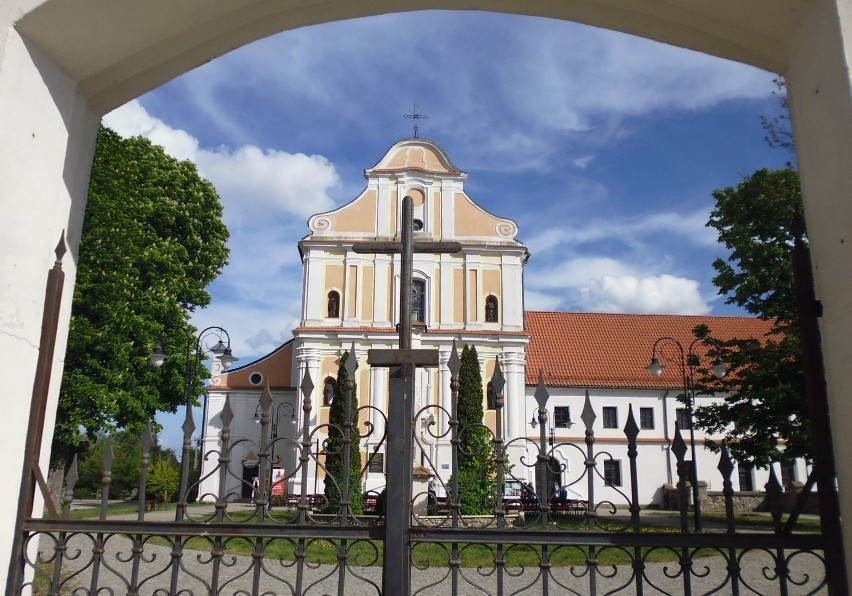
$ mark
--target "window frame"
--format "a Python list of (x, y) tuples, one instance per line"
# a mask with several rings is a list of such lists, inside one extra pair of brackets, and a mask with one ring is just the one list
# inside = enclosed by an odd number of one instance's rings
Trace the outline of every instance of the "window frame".
[(691, 420), (690, 412), (688, 407), (683, 407), (681, 408), (676, 408), (675, 415), (675, 419), (679, 424), (680, 430), (690, 430), (692, 425)]
[[(603, 474), (605, 486), (610, 487), (621, 487), (623, 484), (622, 469), (621, 460), (613, 459), (603, 459)], [(615, 475), (614, 482), (610, 481), (614, 473)]]
[[(553, 428), (569, 428), (573, 423), (570, 416), (570, 406), (554, 406), (553, 419)], [(564, 419), (557, 413), (563, 410), (565, 414)]]
[(336, 379), (330, 375), (329, 375), (324, 378), (323, 382), (322, 405), (325, 406), (331, 406), (332, 403), (335, 396), (334, 392), (336, 388)]
[[(326, 313), (326, 318), (333, 319), (340, 319), (341, 307), (342, 306), (341, 301), (340, 293), (336, 290), (333, 289), (328, 292), (327, 296)], [(332, 315), (331, 307), (333, 298), (337, 299), (336, 300), (336, 309), (337, 311), (335, 315)]]
[[(651, 430), (655, 429), (655, 415), (653, 407), (640, 407), (640, 430)], [(649, 421), (645, 419), (649, 417)]]
[[(421, 323), (427, 323), (427, 300), (428, 284), (426, 279), (415, 277), (412, 281), (412, 322)], [(414, 289), (418, 286), (422, 286), (422, 292), (418, 303), (416, 290)], [(420, 317), (417, 316), (419, 306)]]
[(602, 406), (602, 423), (604, 429), (618, 429), (618, 410), (617, 406)]
[[(484, 321), (487, 323), (500, 323), (499, 308), (499, 300), (494, 294), (489, 294), (485, 299)], [(493, 304), (493, 318), (489, 318), (489, 304)]]

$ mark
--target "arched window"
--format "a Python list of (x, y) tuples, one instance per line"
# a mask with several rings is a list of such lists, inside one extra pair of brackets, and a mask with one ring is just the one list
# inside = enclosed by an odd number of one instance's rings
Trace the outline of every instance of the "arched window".
[(498, 322), (498, 300), (494, 295), (490, 295), (486, 298), (485, 305), (485, 322)]
[(424, 323), (426, 322), (425, 314), (426, 298), (426, 284), (425, 280), (419, 279), (413, 279), (412, 298), (412, 321)]
[(340, 314), (340, 294), (336, 291), (333, 290), (328, 293), (327, 312), (327, 318), (339, 318)]
[(323, 385), (323, 406), (330, 406), (332, 403), (335, 395), (335, 391), (336, 381), (333, 377), (329, 376), (325, 378)]

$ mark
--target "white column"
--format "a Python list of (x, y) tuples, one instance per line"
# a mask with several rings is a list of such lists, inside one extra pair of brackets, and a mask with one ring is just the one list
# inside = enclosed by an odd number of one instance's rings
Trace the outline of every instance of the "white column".
[[(465, 328), (475, 330), (482, 329), (482, 320), (479, 314), (482, 283), (482, 271), (480, 261), (480, 255), (476, 254), (466, 254), (465, 266), (464, 283), (465, 289), (464, 296)], [(470, 274), (471, 270), (476, 272), (476, 286), (471, 285)]]
[[(38, 460), (46, 476), (56, 407), (63, 368), (76, 269), (76, 260), (95, 139), (100, 118), (89, 111), (86, 100), (77, 93), (77, 85), (33, 45), (25, 43), (12, 24), (22, 7), (13, 2), (0, 8), (0, 153), (0, 232), (0, 350), (4, 366), (4, 456), (0, 462), (0, 475), (15, 489), (0, 491), (0, 559), (5, 562), (0, 578), (6, 577), (18, 502), (17, 486), (20, 481), (39, 344), (47, 274), (56, 259), (54, 250), (64, 229), (71, 249), (62, 261), (65, 280), (45, 418), (44, 435)], [(43, 502), (40, 491), (35, 491), (34, 511), (41, 511)]]
[[(302, 347), (298, 349), (299, 371), (298, 386), (301, 386), (305, 371), (309, 371), (313, 386), (313, 390), (310, 396), (312, 407), (309, 422), (309, 427), (315, 427), (317, 423), (319, 410), (322, 400), (323, 380), (320, 376), (320, 368), (321, 356), (318, 348), (310, 347)], [(298, 399), (300, 406), (304, 397), (299, 391)]]
[(375, 327), (387, 327), (391, 326), (389, 305), (388, 300), (392, 281), (390, 265), (392, 260), (389, 255), (377, 254), (375, 258), (374, 303), (374, 311), (372, 316)]
[(451, 354), (450, 350), (441, 350), (439, 353), (439, 403), (446, 412), (442, 411), (436, 420), (442, 433), (448, 427), (449, 421), (449, 414), (452, 410), (452, 399), (450, 383), (451, 383), (451, 373), (448, 366), (448, 362)]
[[(852, 278), (849, 274), (849, 264), (852, 260), (852, 210), (849, 202), (852, 186), (852, 87), (850, 68), (852, 61), (852, 5), (846, 0), (826, 1), (803, 4), (787, 47), (789, 65), (786, 76), (800, 168), (805, 211), (813, 262), (817, 297), (824, 307), (821, 329), (831, 414), (835, 456), (842, 518), (852, 520), (852, 432), (843, 432), (843, 422), (852, 419), (852, 403), (847, 396), (852, 380), (852, 343), (849, 338), (852, 327)], [(843, 528), (847, 569), (852, 569), (852, 524), (844, 523)]]
[[(370, 410), (370, 420), (373, 426), (373, 435), (370, 439), (371, 444), (377, 444), (382, 438), (386, 430), (385, 418), (386, 414), (386, 399), (388, 383), (387, 371), (390, 369), (380, 367), (373, 367), (370, 369), (371, 381), (371, 387), (370, 404), (379, 411)], [(382, 412), (384, 415), (380, 414), (378, 411)]]
[[(321, 256), (321, 251), (309, 249), (305, 255), (303, 294), (303, 309), (302, 316), (304, 325), (318, 325), (323, 323), (325, 316), (324, 310), (327, 303), (324, 288), (324, 270), (325, 260)], [(346, 302), (342, 301), (341, 308), (345, 307)], [(345, 288), (341, 291), (345, 292)]]
[(440, 224), (441, 236), (442, 240), (451, 240), (455, 238), (454, 220), (455, 208), (455, 197), (456, 185), (454, 181), (450, 180), (442, 180), (441, 187), (441, 220)]
[(441, 294), (439, 298), (441, 302), (441, 319), (438, 323), (439, 328), (452, 328), (456, 326), (453, 322), (454, 310), (454, 298), (457, 292), (463, 292), (463, 288), (455, 288), (453, 281), (453, 259), (451, 255), (447, 254), (441, 254), (440, 259), (440, 280)]
[(503, 254), (501, 260), (502, 328), (505, 330), (518, 331), (523, 329), (523, 283), (521, 257), (516, 254)]
[(524, 409), (525, 391), (525, 356), (523, 352), (505, 352), (501, 355), (506, 380), (505, 397), (506, 437), (507, 441), (523, 435), (525, 427), (525, 413)]

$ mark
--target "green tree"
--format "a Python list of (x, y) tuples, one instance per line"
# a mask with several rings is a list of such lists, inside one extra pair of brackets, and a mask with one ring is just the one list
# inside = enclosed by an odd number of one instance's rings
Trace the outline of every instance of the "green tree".
[[(717, 230), (719, 239), (731, 252), (728, 259), (715, 259), (713, 266), (717, 273), (713, 281), (730, 304), (734, 304), (761, 318), (774, 321), (773, 333), (764, 338), (737, 339), (719, 344), (708, 340), (708, 345), (719, 351), (731, 369), (722, 381), (711, 381), (705, 374), (703, 391), (717, 390), (730, 393), (723, 402), (697, 408), (695, 413), (696, 425), (710, 432), (725, 434), (732, 456), (740, 462), (763, 467), (770, 462), (810, 456), (807, 406), (793, 280), (792, 255), (793, 240), (792, 223), (803, 218), (802, 200), (797, 172), (788, 168), (777, 170), (760, 169), (735, 186), (713, 192), (716, 206), (707, 225)], [(698, 328), (695, 336), (705, 337), (709, 330)]]
[[(325, 445), (326, 453), (326, 473), (329, 478), (325, 483), (324, 494), (327, 501), (326, 512), (333, 513), (340, 513), (341, 492), (344, 486), (344, 456), (343, 433), (347, 414), (346, 407), (346, 394), (349, 377), (346, 367), (346, 363), (351, 354), (347, 350), (340, 358), (333, 399), (329, 411), (329, 435)], [(361, 470), (360, 437), (358, 429), (358, 412), (357, 385), (353, 380), (351, 402), (352, 424), (351, 432), (349, 478), (349, 498), (352, 512), (358, 514), (363, 513), (361, 498)]]
[(139, 477), (141, 457), (141, 446), (139, 437), (128, 431), (118, 431), (111, 438), (101, 433), (92, 440), (81, 436), (81, 442), (85, 448), (83, 456), (78, 460), (78, 480), (75, 494), (80, 498), (91, 498), (96, 496), (102, 489), (105, 451), (112, 441), (113, 462), (111, 472), (110, 497), (115, 498), (129, 498), (139, 486)]
[[(53, 444), (53, 461), (66, 461), (81, 447), (79, 431), (82, 427), (91, 438), (98, 432), (115, 428), (141, 429), (156, 411), (172, 411), (185, 400), (187, 338), (195, 334), (188, 320), (190, 311), (208, 304), (211, 298), (205, 288), (227, 264), (227, 230), (222, 220), (222, 207), (213, 185), (200, 177), (193, 163), (177, 161), (142, 137), (123, 139), (108, 128), (101, 128), (96, 146), (81, 241), (65, 365)], [(171, 356), (159, 370), (152, 367), (146, 357), (158, 341)], [(189, 380), (192, 397), (201, 394), (207, 369), (199, 364), (195, 378)]]
[(160, 458), (155, 461), (151, 467), (148, 477), (148, 487), (151, 492), (161, 497), (165, 503), (169, 503), (171, 495), (178, 491), (180, 484), (180, 473), (177, 465), (173, 462), (166, 458)]
[(484, 393), (482, 376), (476, 348), (466, 345), (462, 351), (459, 375), (459, 392), (457, 408), (459, 427), (460, 445), (458, 478), (461, 513), (475, 515), (489, 513), (493, 507), (493, 502), (496, 483), (495, 477), (496, 467), (493, 456), (493, 449), (490, 432), (482, 425), (484, 413), (483, 404)]

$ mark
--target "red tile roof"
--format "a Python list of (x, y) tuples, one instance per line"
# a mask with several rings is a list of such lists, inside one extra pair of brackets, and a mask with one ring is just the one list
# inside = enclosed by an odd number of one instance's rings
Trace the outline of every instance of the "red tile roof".
[[(737, 338), (761, 338), (771, 331), (772, 322), (749, 317), (729, 317), (583, 313), (579, 312), (525, 312), (525, 325), (532, 338), (527, 349), (526, 384), (537, 385), (540, 368), (544, 373), (545, 383), (549, 386), (577, 387), (674, 388), (682, 386), (679, 352), (672, 342), (661, 342), (657, 354), (667, 367), (659, 378), (652, 377), (645, 367), (649, 364), (654, 342), (659, 338), (667, 336), (676, 338), (686, 350), (694, 338), (691, 331), (696, 325), (705, 324), (710, 328), (712, 337), (722, 340)], [(700, 343), (695, 352), (700, 355), (704, 353)]]

